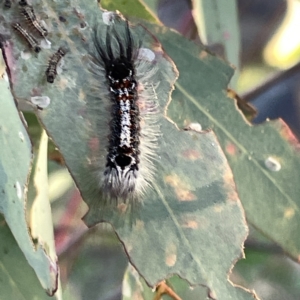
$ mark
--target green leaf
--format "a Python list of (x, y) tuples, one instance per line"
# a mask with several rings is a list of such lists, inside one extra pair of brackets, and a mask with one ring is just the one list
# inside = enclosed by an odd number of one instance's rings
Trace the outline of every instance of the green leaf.
[[(160, 39), (166, 51), (174, 61), (180, 72), (180, 76), (176, 84), (176, 88), (172, 95), (173, 99), (169, 107), (168, 114), (179, 126), (185, 126), (191, 122), (199, 122), (204, 129), (210, 128), (214, 130), (223, 149), (233, 172), (237, 189), (247, 216), (247, 220), (278, 244), (292, 257), (297, 260), (300, 253), (300, 240), (298, 232), (300, 225), (299, 207), (300, 203), (300, 186), (297, 181), (300, 176), (300, 160), (298, 143), (288, 127), (281, 121), (267, 122), (261, 125), (251, 126), (245, 119), (231, 99), (226, 97), (226, 88), (233, 71), (225, 62), (210, 55), (203, 50), (201, 51), (191, 42), (184, 40), (172, 31), (167, 34), (161, 35)], [(278, 171), (273, 171), (265, 165), (271, 159), (275, 160), (282, 168)]]
[(127, 17), (129, 16), (134, 17), (135, 17), (146, 20), (152, 22), (157, 22), (157, 20), (155, 14), (154, 15), (150, 9), (149, 11), (143, 2), (144, 1), (130, 0), (102, 0), (101, 2), (101, 6), (102, 8), (110, 11), (114, 11), (118, 10), (119, 11)]
[(47, 295), (39, 283), (38, 279), (33, 269), (29, 266), (28, 262), (24, 256), (5, 221), (2, 215), (0, 215), (0, 241), (1, 239), (0, 248), (0, 280), (1, 284), (0, 295), (0, 299), (33, 300), (33, 299), (40, 300), (48, 299), (49, 300), (54, 298)]
[(233, 276), (232, 276), (238, 284), (242, 284), (250, 289), (255, 289), (258, 295), (265, 300), (282, 300), (280, 299), (290, 300), (297, 299), (300, 293), (299, 280), (299, 265), (288, 258), (282, 253), (272, 253), (274, 249), (265, 249), (258, 244), (256, 249), (246, 249), (246, 259), (238, 262), (234, 269)]
[[(238, 12), (236, 0), (221, 1), (215, 0), (205, 1), (207, 0), (192, 0), (193, 8), (193, 14), (195, 22), (197, 26), (200, 37), (203, 43), (207, 45), (216, 44), (221, 44), (224, 48), (225, 56), (231, 64), (232, 63), (238, 70), (240, 63), (240, 38), (238, 16)], [(238, 75), (237, 71), (231, 81), (235, 88)]]
[(31, 145), (27, 132), (21, 120), (10, 91), (8, 82), (7, 75), (3, 73), (3, 77), (0, 81), (0, 142), (1, 146), (0, 161), (0, 190), (1, 194), (0, 201), (0, 212), (4, 215), (5, 219), (13, 234), (19, 246), (23, 252), (28, 262), (35, 271), (43, 287), (51, 294), (57, 289), (56, 285), (57, 267), (56, 262), (52, 261), (46, 254), (44, 250), (40, 245), (36, 245), (36, 250), (29, 234), (25, 217), (25, 208), (27, 181), (29, 171), (30, 171), (32, 158)]
[[(32, 204), (30, 215), (30, 225), (32, 238), (36, 239), (39, 243), (45, 250), (50, 259), (55, 262), (57, 261), (57, 257), (55, 247), (54, 235), (53, 228), (52, 215), (51, 208), (49, 200), (48, 181), (48, 137), (44, 129), (40, 141), (39, 152), (37, 156), (34, 177), (33, 179), (36, 193), (36, 196)], [(61, 292), (60, 279), (58, 274), (58, 288), (56, 292), (56, 297), (61, 300)]]
[[(144, 204), (129, 214), (121, 211), (127, 207), (111, 208), (102, 203), (97, 189), (97, 179), (89, 169), (90, 153), (89, 149), (93, 136), (89, 131), (88, 125), (95, 121), (86, 114), (86, 101), (89, 101), (89, 84), (93, 79), (85, 65), (88, 46), (85, 41), (90, 41), (91, 28), (80, 29), (81, 20), (74, 16), (74, 11), (60, 3), (51, 3), (50, 7), (43, 6), (43, 10), (50, 18), (46, 20), (51, 28), (58, 28), (59, 32), (54, 29), (49, 37), (56, 50), (63, 42), (68, 44), (69, 51), (65, 58), (65, 70), (58, 77), (53, 85), (45, 83), (43, 63), (52, 52), (45, 50), (37, 57), (32, 57), (26, 61), (18, 56), (24, 44), (16, 42), (13, 52), (16, 62), (14, 75), (17, 79), (13, 89), (17, 97), (30, 99), (32, 92), (38, 90), (40, 95), (49, 97), (51, 104), (38, 114), (46, 129), (63, 154), (68, 167), (90, 209), (85, 221), (90, 226), (102, 220), (111, 223), (125, 247), (130, 260), (144, 277), (147, 283), (153, 286), (161, 280), (175, 273), (186, 279), (192, 284), (205, 284), (217, 298), (224, 297), (235, 299), (253, 299), (253, 295), (239, 288), (234, 287), (227, 279), (227, 274), (232, 265), (242, 254), (242, 245), (247, 233), (243, 211), (236, 193), (231, 172), (215, 136), (212, 132), (200, 133), (193, 131), (181, 131), (165, 116), (171, 88), (177, 75), (172, 61), (164, 54), (156, 43), (156, 61), (159, 66), (158, 77), (160, 84), (156, 89), (161, 110), (159, 117), (163, 136), (158, 143), (155, 182), (145, 197)], [(102, 16), (95, 3), (83, 2), (86, 23), (92, 26), (95, 19), (101, 25)], [(172, 33), (167, 28), (151, 27), (153, 33), (163, 40)], [(67, 26), (52, 16), (53, 10), (68, 20)], [(146, 46), (152, 44), (155, 39), (145, 32), (144, 37)], [(211, 66), (218, 65), (213, 57)], [(187, 41), (181, 39), (184, 48)], [(171, 43), (176, 43), (177, 36)]]

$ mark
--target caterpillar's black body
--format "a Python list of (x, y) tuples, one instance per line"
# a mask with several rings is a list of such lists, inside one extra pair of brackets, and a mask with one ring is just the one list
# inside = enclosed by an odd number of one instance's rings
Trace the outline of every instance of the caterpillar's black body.
[(105, 14), (103, 18), (105, 23), (95, 28), (94, 35), (94, 46), (89, 57), (89, 69), (92, 79), (88, 83), (91, 96), (87, 104), (88, 118), (91, 122), (91, 139), (95, 138), (100, 143), (97, 152), (91, 147), (91, 166), (97, 182), (101, 199), (108, 203), (130, 203), (142, 200), (145, 193), (153, 181), (154, 175), (154, 159), (157, 146), (157, 138), (160, 134), (158, 122), (158, 105), (154, 87), (157, 83), (153, 82), (156, 71), (155, 62), (141, 59), (139, 55), (144, 35), (144, 29), (140, 27), (131, 27), (128, 22), (114, 13), (107, 23)]
[(66, 55), (67, 50), (61, 47), (51, 56), (48, 64), (48, 68), (46, 70), (46, 76), (47, 80), (49, 83), (53, 83), (57, 75), (57, 66), (62, 57)]
[(44, 37), (48, 35), (48, 31), (47, 30), (40, 22), (36, 17), (35, 13), (32, 6), (28, 5), (26, 1), (20, 1), (19, 4), (21, 8), (20, 7), (20, 12), (26, 20), (30, 22), (33, 27), (38, 31), (40, 35)]
[[(104, 185), (104, 190), (109, 193), (114, 197), (125, 197), (134, 191), (135, 187), (135, 182), (138, 175), (139, 165), (139, 156), (140, 152), (139, 148), (140, 140), (139, 108), (137, 104), (138, 97), (137, 90), (137, 83), (135, 77), (135, 72), (134, 61), (135, 53), (133, 47), (133, 41), (128, 23), (126, 23), (125, 38), (125, 42), (120, 40), (118, 34), (113, 31), (107, 31), (105, 46), (101, 45), (96, 38), (95, 43), (96, 49), (106, 72), (106, 76), (109, 87), (111, 102), (111, 116), (112, 120), (109, 125), (110, 129), (109, 143), (107, 149), (106, 166), (104, 174), (105, 178)], [(116, 45), (119, 49), (117, 56), (112, 49), (113, 45), (112, 36), (115, 37)]]
[(18, 23), (14, 23), (13, 25), (12, 23), (13, 28), (19, 32), (28, 43), (31, 48), (37, 53), (41, 51), (41, 49), (39, 45), (38, 44), (37, 40), (28, 32)]
[(9, 8), (11, 8), (11, 3), (12, 5), (11, 0), (5, 0), (4, 3), (4, 7), (8, 9)]

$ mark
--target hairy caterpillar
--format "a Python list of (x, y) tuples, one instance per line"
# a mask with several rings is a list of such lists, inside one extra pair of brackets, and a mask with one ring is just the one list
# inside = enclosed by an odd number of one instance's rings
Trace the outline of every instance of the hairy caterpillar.
[(48, 32), (46, 28), (42, 25), (40, 23), (37, 19), (33, 9), (32, 7), (28, 5), (26, 1), (20, 1), (19, 4), (21, 7), (20, 12), (24, 17), (25, 19), (31, 23), (34, 28), (38, 31), (40, 35), (44, 37), (48, 35)]
[(97, 122), (96, 126), (97, 138), (100, 144), (99, 148), (94, 152), (93, 162), (96, 167), (94, 171), (97, 177), (98, 185), (104, 199), (109, 203), (113, 201), (120, 203), (131, 201), (141, 201), (143, 196), (153, 181), (155, 170), (154, 166), (155, 150), (157, 146), (157, 140), (160, 134), (157, 116), (159, 111), (155, 91), (155, 86), (151, 81), (156, 72), (156, 65), (154, 59), (141, 54), (143, 50), (154, 55), (151, 50), (142, 48), (143, 41), (139, 35), (133, 31), (128, 22), (116, 18), (113, 22), (109, 22), (105, 29), (97, 27), (94, 31), (94, 50), (91, 56), (89, 68), (95, 80), (90, 89), (94, 91), (92, 103), (89, 103), (89, 112)]
[(11, 0), (5, 0), (4, 3), (4, 7), (8, 9), (9, 8), (11, 8), (11, 3), (12, 5)]
[(28, 43), (31, 48), (37, 53), (41, 51), (41, 49), (36, 40), (33, 36), (29, 33), (18, 23), (14, 23), (13, 25), (12, 23), (13, 28), (19, 32)]
[(57, 72), (57, 66), (62, 57), (66, 55), (67, 50), (61, 47), (50, 57), (50, 59), (48, 64), (48, 68), (47, 68), (45, 73), (46, 73), (47, 80), (49, 83), (53, 83), (55, 78), (56, 78)]

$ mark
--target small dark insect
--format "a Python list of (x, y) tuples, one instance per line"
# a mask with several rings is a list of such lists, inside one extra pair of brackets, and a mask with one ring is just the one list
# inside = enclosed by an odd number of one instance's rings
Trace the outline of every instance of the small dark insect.
[(19, 3), (21, 7), (21, 13), (27, 21), (29, 21), (33, 26), (40, 34), (40, 35), (44, 37), (48, 35), (48, 33), (47, 29), (43, 26), (41, 24), (36, 17), (36, 16), (32, 7), (28, 5), (21, 4), (21, 0)]
[(57, 72), (57, 66), (62, 57), (66, 55), (67, 50), (61, 47), (50, 57), (50, 58), (46, 72), (47, 82), (52, 83), (53, 83), (55, 78), (56, 78)]
[(11, 0), (5, 0), (4, 3), (4, 7), (7, 8), (11, 8), (11, 3), (12, 5)]
[(26, 40), (31, 48), (37, 53), (40, 52), (41, 49), (36, 40), (33, 36), (29, 33), (18, 23), (14, 23), (13, 25), (12, 23), (13, 28), (17, 30)]
[(20, 6), (27, 6), (28, 4), (26, 0), (20, 0), (19, 3)]

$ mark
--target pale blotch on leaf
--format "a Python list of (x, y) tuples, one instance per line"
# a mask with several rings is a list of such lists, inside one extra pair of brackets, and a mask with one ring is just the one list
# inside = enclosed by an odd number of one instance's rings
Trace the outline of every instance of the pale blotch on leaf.
[(40, 44), (41, 48), (46, 49), (51, 49), (51, 42), (49, 40), (45, 39), (43, 39)]
[(286, 210), (285, 208), (284, 214), (284, 218), (291, 219), (295, 214), (295, 210), (292, 208), (287, 208)]
[(78, 99), (83, 101), (84, 99), (85, 101), (86, 95), (83, 91), (84, 90), (80, 89), (79, 94), (79, 95)]
[(199, 57), (201, 58), (199, 59), (203, 59), (207, 57), (208, 55), (209, 54), (205, 51), (203, 49), (200, 53)]
[(231, 171), (226, 165), (222, 165), (223, 172), (223, 176), (224, 188), (227, 194), (227, 203), (230, 204), (236, 205), (236, 202), (240, 200), (236, 191), (236, 187), (234, 182), (233, 175)]
[(114, 12), (110, 11), (105, 11), (107, 12), (103, 12), (102, 17), (102, 21), (103, 19), (104, 24), (109, 25), (110, 25), (114, 23), (115, 16), (116, 14)]
[(280, 170), (281, 169), (281, 165), (276, 159), (272, 157), (268, 157), (265, 161), (265, 166), (270, 170), (274, 172), (276, 172)]
[(18, 132), (20, 133), (18, 134), (20, 139), (21, 139), (22, 142), (24, 142), (24, 136), (22, 132)]
[(144, 222), (140, 220), (137, 220), (135, 226), (136, 224), (136, 229), (139, 230), (145, 229), (144, 228)]
[(168, 244), (166, 249), (165, 256), (166, 265), (170, 267), (174, 266), (177, 260), (177, 248), (175, 244), (171, 243), (169, 244)]
[(147, 48), (140, 48), (138, 52), (138, 57), (137, 57), (138, 59), (146, 61), (151, 62), (155, 59), (155, 53), (151, 50)]
[(58, 62), (56, 70), (58, 75), (61, 74), (62, 74), (63, 70), (64, 63), (64, 59), (63, 58)]
[(47, 96), (33, 96), (35, 97), (31, 97), (31, 102), (35, 105), (36, 105), (41, 108), (47, 108), (50, 103), (50, 98)]
[(214, 208), (213, 208), (215, 212), (219, 213), (223, 211), (224, 210), (224, 206), (222, 205), (216, 205), (218, 204), (214, 205)]
[(21, 201), (22, 197), (22, 189), (20, 184), (17, 180), (14, 186), (16, 189), (17, 196)]
[(174, 188), (174, 190), (179, 201), (193, 201), (197, 199), (196, 195), (193, 194), (190, 190), (187, 184), (180, 178), (176, 174), (172, 174), (165, 177), (165, 182)]
[(26, 51), (21, 51), (21, 58), (25, 60), (26, 60), (30, 59), (32, 55), (31, 54), (30, 52)]

